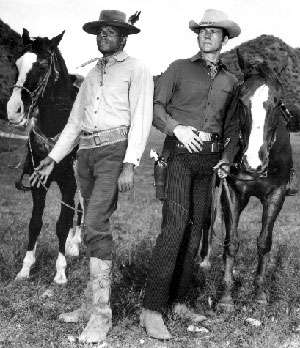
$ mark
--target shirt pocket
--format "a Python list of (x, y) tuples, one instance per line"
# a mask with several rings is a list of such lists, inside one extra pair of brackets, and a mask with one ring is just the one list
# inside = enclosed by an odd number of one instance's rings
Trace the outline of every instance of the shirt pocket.
[(128, 104), (128, 99), (130, 84), (130, 78), (127, 74), (121, 73), (117, 74), (116, 72), (114, 75), (108, 76), (105, 84), (103, 89), (103, 93), (107, 101), (115, 102), (123, 104), (124, 103)]
[(180, 87), (175, 90), (175, 94), (178, 93), (179, 99), (180, 100), (184, 103), (192, 103), (198, 105), (200, 101), (205, 103), (207, 94), (208, 94), (208, 86), (206, 85), (198, 79), (188, 78), (181, 82)]
[(213, 87), (212, 90), (213, 108), (217, 111), (223, 116), (224, 116), (224, 114), (228, 109), (232, 100), (232, 90), (228, 87)]

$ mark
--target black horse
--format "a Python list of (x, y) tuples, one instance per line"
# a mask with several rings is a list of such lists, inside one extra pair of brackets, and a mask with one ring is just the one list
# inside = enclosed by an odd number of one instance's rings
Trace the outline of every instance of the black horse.
[(289, 114), (282, 102), (283, 94), (283, 87), (279, 77), (282, 69), (276, 70), (267, 65), (263, 58), (251, 63), (245, 61), (238, 51), (238, 62), (244, 76), (244, 81), (240, 88), (240, 99), (239, 108), (241, 127), (241, 150), (236, 161), (236, 165), (231, 168), (231, 172), (223, 183), (221, 200), (226, 231), (224, 246), (225, 276), (224, 274), (225, 292), (218, 303), (227, 307), (233, 306), (231, 292), (233, 285), (233, 268), (239, 245), (238, 222), (241, 213), (248, 203), (251, 196), (257, 197), (261, 202), (263, 207), (262, 218), (262, 227), (257, 242), (258, 263), (256, 276), (254, 281), (255, 289), (255, 296), (257, 303), (267, 304), (267, 296), (264, 290), (264, 283), (266, 272), (268, 256), (272, 246), (272, 234), (274, 223), (285, 201), (287, 183), (290, 177), (290, 170), (292, 166), (292, 154), (289, 133), (287, 126)]
[[(67, 122), (76, 95), (62, 55), (57, 47), (63, 36), (64, 32), (51, 39), (38, 37), (34, 39), (30, 39), (28, 31), (23, 29), (23, 39), (24, 51), (15, 63), (18, 71), (16, 83), (13, 87), (12, 95), (7, 105), (8, 120), (15, 125), (25, 125), (31, 122), (28, 144), (28, 153), (23, 172), (29, 175), (33, 173), (34, 169), (49, 153)], [(61, 210), (56, 226), (56, 232), (59, 242), (59, 253), (56, 263), (57, 272), (54, 281), (60, 284), (67, 283), (65, 272), (66, 265), (65, 254), (65, 248), (69, 230), (73, 228), (74, 206), (74, 198), (76, 191), (76, 182), (73, 167), (76, 148), (56, 166), (45, 186), (31, 188), (33, 203), (32, 215), (29, 225), (29, 241), (22, 269), (17, 276), (17, 279), (28, 278), (30, 269), (35, 261), (35, 254), (37, 242), (43, 223), (42, 219), (46, 195), (52, 182), (56, 182), (61, 192)]]

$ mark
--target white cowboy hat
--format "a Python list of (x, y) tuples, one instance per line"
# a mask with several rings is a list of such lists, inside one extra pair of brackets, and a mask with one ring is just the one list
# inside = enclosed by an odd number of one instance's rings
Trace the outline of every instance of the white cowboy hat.
[(194, 32), (198, 34), (199, 34), (200, 28), (209, 27), (215, 27), (224, 29), (228, 32), (229, 38), (230, 39), (231, 39), (238, 36), (241, 32), (241, 30), (238, 24), (228, 19), (228, 18), (227, 14), (221, 11), (212, 9), (207, 9), (209, 10), (206, 10), (202, 19), (199, 24), (192, 20), (189, 23), (189, 28)]
[(139, 17), (139, 13), (138, 12), (134, 15), (130, 17), (128, 21), (126, 21), (126, 16), (123, 12), (116, 10), (102, 10), (99, 17), (98, 21), (89, 22), (84, 24), (83, 30), (90, 34), (97, 35), (99, 28), (106, 25), (115, 26), (121, 28), (127, 35), (132, 34), (136, 34), (140, 32), (140, 29), (139, 29), (133, 25), (135, 21), (137, 21)]

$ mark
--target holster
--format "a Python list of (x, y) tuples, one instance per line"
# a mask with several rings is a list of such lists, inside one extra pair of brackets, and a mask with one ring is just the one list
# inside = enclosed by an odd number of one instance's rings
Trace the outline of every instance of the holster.
[(156, 198), (162, 201), (166, 200), (165, 199), (165, 188), (167, 169), (167, 164), (166, 162), (156, 161), (154, 165), (154, 185), (156, 189)]

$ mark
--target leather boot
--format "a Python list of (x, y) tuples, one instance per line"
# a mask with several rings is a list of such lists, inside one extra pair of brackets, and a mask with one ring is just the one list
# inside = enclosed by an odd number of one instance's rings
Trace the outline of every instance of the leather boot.
[(63, 313), (59, 315), (59, 319), (65, 322), (70, 323), (76, 323), (83, 319), (85, 320), (89, 320), (91, 315), (92, 309), (92, 283), (89, 281), (86, 288), (84, 292), (84, 298), (81, 307), (71, 312)]
[(79, 338), (79, 342), (94, 343), (105, 340), (108, 332), (112, 326), (112, 312), (110, 306), (111, 271), (112, 267), (112, 261), (108, 260), (101, 260), (91, 256), (90, 261), (90, 273), (92, 288), (92, 309), (89, 321)]
[(164, 340), (168, 340), (172, 338), (172, 337), (164, 323), (161, 313), (143, 308), (140, 317), (140, 325), (145, 328), (148, 336), (158, 339)]

